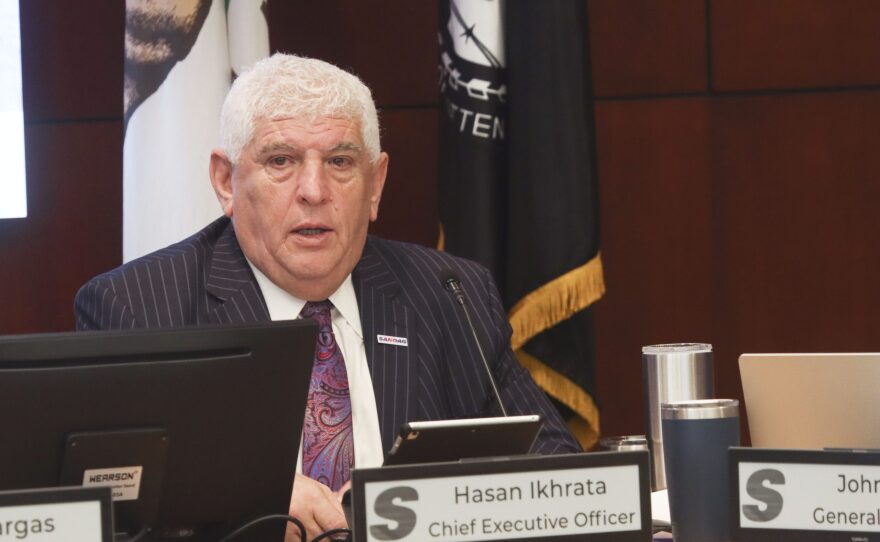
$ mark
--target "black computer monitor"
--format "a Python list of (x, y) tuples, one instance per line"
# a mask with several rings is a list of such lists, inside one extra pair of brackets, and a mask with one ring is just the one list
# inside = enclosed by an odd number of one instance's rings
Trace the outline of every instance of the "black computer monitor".
[[(135, 500), (114, 500), (118, 530), (135, 531), (145, 524), (154, 530), (151, 537), (188, 536), (195, 540), (214, 539), (248, 520), (269, 514), (287, 513), (297, 459), (317, 331), (312, 319), (243, 326), (192, 327), (162, 330), (110, 331), (0, 336), (0, 490), (83, 484), (83, 480), (115, 482), (117, 497), (132, 497), (134, 479), (140, 468), (140, 482)], [(260, 540), (282, 539), (285, 524), (277, 521)]]

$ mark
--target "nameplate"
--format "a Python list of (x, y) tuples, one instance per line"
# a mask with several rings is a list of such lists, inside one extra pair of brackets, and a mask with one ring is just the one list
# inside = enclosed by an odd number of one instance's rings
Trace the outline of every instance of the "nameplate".
[(859, 451), (823, 451), (734, 448), (730, 452), (732, 519), (732, 536), (735, 541), (815, 541), (880, 542), (880, 453)]
[(566, 540), (601, 541), (649, 541), (651, 537), (651, 518), (647, 451), (523, 457), (512, 459), (496, 459), (388, 467), (373, 469), (356, 469), (353, 473), (353, 530), (355, 542), (451, 542), (532, 540), (562, 542)]
[(0, 540), (25, 540), (33, 542), (112, 542), (113, 538), (111, 491), (110, 487), (92, 488), (67, 487), (30, 490), (0, 492)]

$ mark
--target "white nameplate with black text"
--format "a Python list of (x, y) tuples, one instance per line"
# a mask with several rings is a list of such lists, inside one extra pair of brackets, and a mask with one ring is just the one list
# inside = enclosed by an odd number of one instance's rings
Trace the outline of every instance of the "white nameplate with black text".
[(495, 540), (602, 540), (604, 535), (610, 535), (609, 541), (650, 540), (651, 524), (647, 471), (648, 463), (645, 452), (536, 457), (517, 459), (475, 461), (357, 470), (354, 476), (355, 513), (354, 529), (356, 542), (409, 541), (467, 542)]
[(732, 449), (731, 454), (731, 468), (734, 509), (734, 540), (763, 541), (810, 540), (860, 542), (880, 541), (880, 453), (828, 451), (767, 450)]
[(0, 492), (0, 540), (23, 540), (43, 542), (112, 542), (113, 536), (110, 488), (50, 488), (46, 489)]

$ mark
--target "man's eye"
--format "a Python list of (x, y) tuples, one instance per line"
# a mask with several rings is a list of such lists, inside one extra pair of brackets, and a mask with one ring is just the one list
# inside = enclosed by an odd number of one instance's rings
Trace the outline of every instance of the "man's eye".
[(271, 164), (277, 167), (283, 167), (289, 163), (288, 157), (284, 156), (271, 157), (270, 162)]
[(349, 157), (341, 156), (333, 157), (328, 161), (331, 165), (337, 168), (343, 168), (348, 167), (352, 165), (352, 161)]

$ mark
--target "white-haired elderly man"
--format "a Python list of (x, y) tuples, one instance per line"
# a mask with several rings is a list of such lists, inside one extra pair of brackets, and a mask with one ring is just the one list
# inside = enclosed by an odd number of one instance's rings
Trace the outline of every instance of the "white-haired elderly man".
[[(407, 421), (475, 417), (500, 412), (461, 313), (441, 283), (441, 272), (451, 269), (458, 275), (469, 297), (475, 323), (504, 401), (513, 414), (538, 413), (546, 419), (534, 451), (544, 453), (580, 451), (556, 411), (516, 360), (509, 346), (510, 329), (493, 280), (483, 266), (423, 247), (376, 238), (367, 234), (369, 223), (377, 218), (390, 157), (380, 149), (378, 118), (369, 89), (357, 77), (320, 60), (278, 54), (259, 62), (235, 81), (224, 104), (221, 120), (221, 147), (210, 156), (210, 178), (225, 215), (188, 239), (92, 279), (78, 292), (75, 303), (77, 329), (185, 326), (212, 323), (246, 323), (307, 316), (332, 329), (333, 344), (317, 345), (326, 355), (316, 356), (305, 420), (302, 449), (291, 502), (291, 513), (306, 525), (310, 537), (346, 524), (338, 498), (349, 482), (350, 468), (380, 466), (401, 425)], [(407, 346), (377, 340), (378, 336), (406, 337)], [(333, 416), (313, 416), (314, 412), (328, 409)]]

